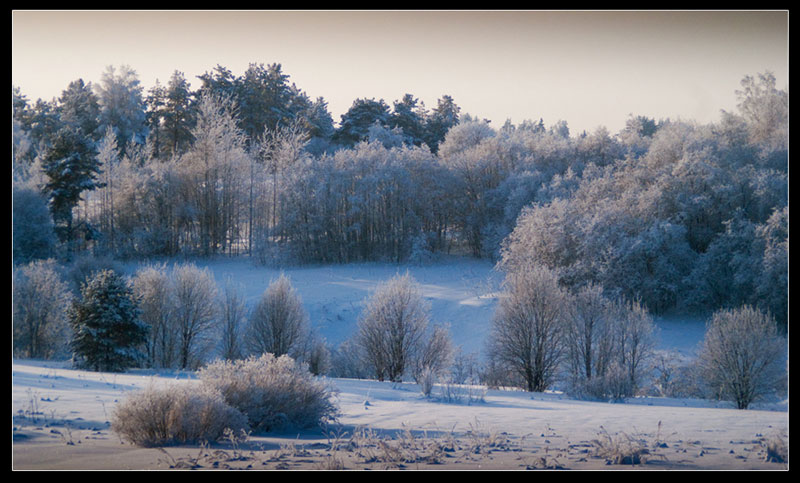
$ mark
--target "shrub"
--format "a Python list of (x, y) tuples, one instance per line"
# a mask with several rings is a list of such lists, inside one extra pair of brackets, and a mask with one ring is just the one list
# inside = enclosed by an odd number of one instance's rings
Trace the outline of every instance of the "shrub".
[(304, 428), (313, 426), (335, 417), (336, 410), (326, 386), (312, 377), (306, 366), (285, 355), (279, 357), (266, 353), (259, 357), (252, 356), (244, 360), (230, 361), (217, 361), (200, 370), (198, 374), (203, 384), (221, 392), (227, 402), (246, 416), (251, 427), (255, 430), (266, 431), (284, 429), (288, 427)]
[(150, 386), (143, 391), (135, 393), (119, 403), (112, 416), (112, 430), (135, 445), (150, 447), (175, 444), (214, 441), (223, 437), (228, 429), (238, 432), (247, 430), (247, 420), (243, 414), (226, 403), (219, 391), (201, 384), (175, 384), (167, 387), (158, 387)]

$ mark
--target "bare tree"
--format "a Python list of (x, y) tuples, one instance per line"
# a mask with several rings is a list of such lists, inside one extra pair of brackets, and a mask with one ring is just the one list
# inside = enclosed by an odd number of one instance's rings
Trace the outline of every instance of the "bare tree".
[(522, 378), (527, 390), (539, 392), (548, 388), (553, 381), (558, 365), (562, 359), (563, 347), (564, 322), (566, 318), (567, 294), (558, 284), (558, 277), (554, 272), (537, 264), (527, 269), (507, 273), (505, 282), (506, 288), (505, 296), (500, 299), (498, 308), (492, 323), (492, 329), (489, 340), (489, 354), (495, 363), (512, 371)]
[(213, 277), (208, 269), (201, 269), (192, 264), (185, 264), (174, 267), (172, 277), (172, 290), (174, 298), (174, 319), (178, 333), (179, 367), (183, 369), (196, 367), (203, 362), (203, 358), (213, 345), (212, 335), (217, 324), (218, 311), (216, 306), (217, 288)]
[(398, 275), (379, 285), (372, 297), (368, 300), (359, 320), (355, 342), (362, 348), (367, 362), (372, 368), (378, 380), (388, 379), (394, 382), (401, 381), (405, 373), (420, 350), (427, 334), (429, 322), (429, 304), (423, 299), (413, 278), (407, 272), (404, 276)]
[[(257, 141), (257, 157), (263, 162), (267, 172), (272, 176), (272, 190), (271, 225), (273, 232), (273, 239), (279, 222), (278, 218), (280, 210), (278, 192), (279, 177), (282, 176), (283, 172), (304, 156), (303, 150), (309, 139), (309, 135), (303, 126), (302, 120), (298, 118), (285, 126), (279, 125), (274, 129), (266, 128)], [(251, 179), (250, 213), (251, 223), (254, 217), (252, 188), (253, 184)], [(250, 242), (251, 246), (254, 241), (251, 234)]]
[(222, 358), (228, 360), (235, 360), (243, 357), (242, 336), (241, 331), (243, 323), (246, 317), (247, 310), (241, 290), (234, 285), (232, 281), (227, 279), (221, 294), (221, 339), (220, 341)]
[(177, 335), (173, 324), (170, 279), (165, 266), (146, 266), (138, 270), (132, 280), (134, 293), (138, 300), (139, 307), (141, 311), (140, 320), (150, 327), (146, 351), (148, 366), (153, 367), (159, 367), (168, 368), (173, 366), (176, 360), (176, 354)]
[(454, 352), (450, 336), (446, 328), (442, 327), (434, 327), (419, 348), (418, 352), (414, 358), (413, 363), (414, 378), (418, 383), (421, 377), (424, 372), (428, 372), (435, 377), (441, 376), (451, 363)]
[(640, 386), (643, 373), (652, 356), (655, 345), (656, 329), (651, 316), (639, 301), (621, 301), (615, 302), (611, 310), (611, 315), (614, 319), (612, 329), (614, 342), (613, 351), (615, 355), (614, 364), (618, 374), (610, 376), (616, 379), (615, 384), (617, 389), (613, 390), (611, 395), (616, 398), (634, 395)]
[(739, 409), (745, 409), (758, 398), (772, 394), (786, 383), (786, 356), (788, 352), (788, 341), (778, 334), (774, 320), (769, 315), (747, 305), (737, 309), (725, 309), (715, 312), (708, 324), (705, 337), (698, 355), (701, 378), (713, 395), (721, 399), (733, 400)]
[(573, 390), (580, 392), (584, 390), (587, 383), (593, 379), (605, 377), (608, 368), (611, 362), (613, 351), (613, 340), (611, 336), (611, 323), (609, 315), (610, 301), (602, 294), (602, 287), (595, 285), (587, 285), (577, 290), (571, 298), (570, 309), (565, 337), (570, 383)]
[(272, 282), (262, 295), (251, 315), (247, 338), (247, 344), (251, 351), (256, 354), (271, 353), (277, 357), (288, 354), (294, 359), (303, 348), (303, 344), (308, 334), (308, 316), (303, 307), (301, 299), (285, 275), (281, 274), (279, 278)]

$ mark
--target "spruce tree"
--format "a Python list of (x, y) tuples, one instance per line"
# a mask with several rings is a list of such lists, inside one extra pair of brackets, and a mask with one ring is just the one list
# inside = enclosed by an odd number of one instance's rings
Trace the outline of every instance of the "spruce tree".
[(111, 270), (103, 270), (95, 274), (82, 286), (80, 299), (74, 301), (68, 316), (73, 333), (71, 348), (79, 366), (96, 371), (121, 371), (128, 367), (135, 366), (142, 357), (140, 347), (146, 342), (147, 328), (139, 319), (140, 312), (132, 289), (123, 277)]

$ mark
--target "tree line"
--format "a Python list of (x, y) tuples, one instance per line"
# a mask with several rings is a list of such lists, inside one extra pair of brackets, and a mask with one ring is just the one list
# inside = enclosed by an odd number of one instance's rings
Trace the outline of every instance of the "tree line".
[(201, 87), (193, 92), (181, 72), (175, 72), (166, 87), (157, 83), (145, 96), (133, 69), (108, 67), (97, 86), (73, 81), (57, 100), (30, 102), (14, 87), (13, 252), (15, 263), (83, 253), (133, 258), (248, 254), (264, 263), (346, 262), (369, 260), (428, 260), (442, 253), (462, 253), (495, 259), (505, 271), (531, 261), (559, 271), (559, 282), (574, 289), (592, 282), (611, 295), (638, 298), (649, 311), (660, 312), (681, 308), (704, 310), (750, 304), (770, 312), (784, 327), (788, 321), (788, 92), (777, 88), (770, 72), (742, 78), (737, 112), (722, 112), (718, 122), (709, 124), (632, 115), (618, 134), (603, 128), (572, 135), (565, 120), (546, 126), (543, 120), (496, 126), (465, 113), (446, 95), (429, 111), (410, 94), (388, 106), (383, 100), (357, 99), (335, 127), (322, 97), (313, 101), (287, 79), (279, 64), (253, 64), (239, 77), (220, 66), (200, 77)]

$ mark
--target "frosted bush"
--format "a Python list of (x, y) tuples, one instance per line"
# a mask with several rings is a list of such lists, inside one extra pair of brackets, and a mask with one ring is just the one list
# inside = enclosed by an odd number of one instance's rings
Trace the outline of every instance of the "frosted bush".
[(322, 423), (335, 417), (336, 409), (326, 385), (314, 379), (304, 364), (299, 363), (288, 356), (275, 357), (273, 354), (267, 353), (259, 357), (252, 356), (243, 360), (214, 362), (199, 371), (199, 376), (203, 384), (221, 392), (227, 402), (246, 416), (251, 427), (255, 430), (266, 431), (283, 429), (289, 427), (307, 428)]
[(155, 387), (151, 386), (140, 392), (135, 393), (119, 403), (112, 416), (112, 430), (135, 445), (150, 447), (174, 444), (215, 441), (223, 437), (229, 429), (236, 433), (247, 430), (247, 420), (243, 414), (226, 403), (219, 391), (200, 384), (175, 385), (164, 387)]

